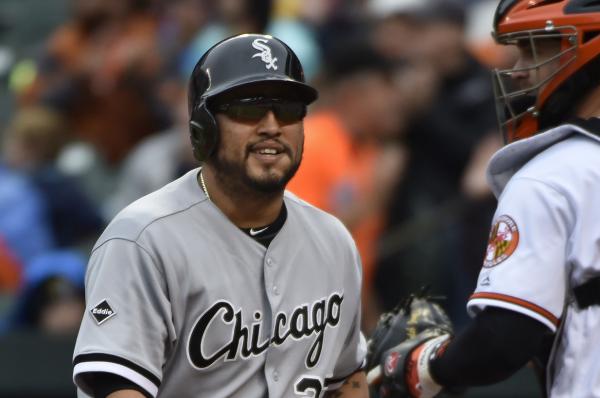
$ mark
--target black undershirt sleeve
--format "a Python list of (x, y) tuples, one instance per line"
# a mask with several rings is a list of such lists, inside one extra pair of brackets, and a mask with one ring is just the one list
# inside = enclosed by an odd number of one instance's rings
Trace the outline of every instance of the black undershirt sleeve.
[(430, 370), (433, 377), (440, 384), (451, 389), (490, 384), (502, 381), (517, 371), (536, 355), (543, 355), (547, 347), (547, 343), (552, 337), (552, 332), (547, 326), (531, 317), (507, 309), (488, 307), (476, 316), (474, 320), (465, 330), (454, 337), (447, 347), (444, 354), (432, 361)]
[(152, 396), (142, 388), (136, 384), (125, 378), (115, 374), (103, 372), (93, 372), (85, 375), (87, 384), (93, 389), (93, 398), (105, 398), (112, 393), (121, 390), (135, 390), (141, 393), (147, 398), (152, 398)]

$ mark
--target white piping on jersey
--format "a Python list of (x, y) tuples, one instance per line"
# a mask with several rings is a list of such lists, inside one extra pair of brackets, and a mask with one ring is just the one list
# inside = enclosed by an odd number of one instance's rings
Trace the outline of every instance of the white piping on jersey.
[(503, 308), (517, 312), (526, 315), (539, 321), (550, 328), (553, 333), (557, 331), (557, 325), (551, 320), (537, 312), (521, 305), (498, 299), (482, 298), (473, 298), (469, 300), (469, 305), (468, 310), (469, 314), (474, 315), (475, 312), (473, 306), (477, 307), (479, 309), (485, 308), (489, 306)]
[(105, 372), (121, 376), (133, 382), (143, 388), (154, 397), (156, 397), (158, 393), (158, 387), (151, 381), (139, 373), (123, 365), (110, 362), (98, 361), (91, 361), (89, 362), (83, 362), (79, 363), (74, 366), (73, 379), (75, 380), (81, 374), (91, 372)]

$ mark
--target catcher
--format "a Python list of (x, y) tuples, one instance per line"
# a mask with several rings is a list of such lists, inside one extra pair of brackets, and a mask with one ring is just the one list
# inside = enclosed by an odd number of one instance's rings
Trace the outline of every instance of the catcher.
[[(463, 332), (454, 336), (443, 318), (429, 316), (423, 323), (419, 314), (412, 312), (419, 301), (399, 312), (389, 327), (382, 321), (380, 333), (371, 342), (369, 361), (371, 380), (379, 373), (379, 391), (382, 397), (432, 397), (443, 391), (498, 382), (510, 376), (530, 360), (539, 357), (545, 369), (547, 395), (552, 398), (567, 397), (600, 397), (600, 373), (597, 368), (600, 349), (600, 208), (600, 17), (599, 2), (591, 0), (501, 0), (494, 17), (494, 35), (499, 44), (516, 45), (519, 55), (515, 68), (495, 71), (495, 87), (500, 125), (507, 145), (495, 154), (488, 166), (488, 180), (498, 200), (486, 254), (476, 289), (466, 306), (475, 319)], [(380, 337), (400, 329), (404, 334), (392, 344), (393, 337)]]

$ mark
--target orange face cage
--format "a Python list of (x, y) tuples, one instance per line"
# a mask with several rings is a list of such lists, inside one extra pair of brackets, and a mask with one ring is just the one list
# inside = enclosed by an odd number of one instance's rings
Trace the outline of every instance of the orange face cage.
[[(596, 0), (502, 0), (496, 10), (493, 35), (498, 43), (508, 45), (523, 44), (530, 47), (533, 62), (525, 67), (494, 70), (493, 78), (499, 126), (507, 143), (532, 136), (540, 130), (552, 126), (545, 126), (540, 122), (549, 99), (575, 74), (600, 54), (600, 2)], [(539, 44), (544, 40), (560, 41), (556, 51), (550, 58), (540, 59), (538, 52)], [(532, 75), (528, 86), (517, 85), (513, 78), (513, 73), (526, 72)], [(540, 69), (552, 66), (551, 73), (541, 74)], [(574, 104), (563, 105), (564, 111)]]

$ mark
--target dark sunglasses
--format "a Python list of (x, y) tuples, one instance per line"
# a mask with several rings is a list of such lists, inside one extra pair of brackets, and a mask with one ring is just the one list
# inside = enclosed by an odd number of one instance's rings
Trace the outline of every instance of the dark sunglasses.
[(280, 122), (287, 123), (291, 123), (300, 121), (306, 116), (307, 108), (303, 102), (297, 101), (274, 98), (257, 97), (236, 100), (229, 103), (218, 105), (214, 108), (218, 112), (222, 112), (232, 119), (244, 122), (257, 122), (266, 116), (269, 111), (273, 111), (274, 115)]

